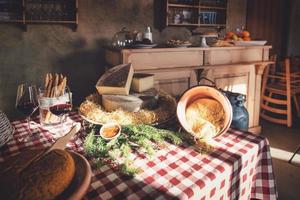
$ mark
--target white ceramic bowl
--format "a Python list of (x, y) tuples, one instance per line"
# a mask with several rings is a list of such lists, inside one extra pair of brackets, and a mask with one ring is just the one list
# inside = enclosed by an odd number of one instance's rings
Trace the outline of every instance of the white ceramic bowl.
[[(101, 126), (103, 127), (101, 127), (99, 132), (101, 137), (106, 140), (111, 140), (116, 138), (119, 137), (119, 136), (121, 132), (121, 126), (117, 123), (107, 123), (103, 125)], [(118, 127), (118, 131), (114, 136), (110, 137), (108, 137), (105, 135), (104, 134), (105, 129), (112, 127), (115, 127), (113, 126)]]

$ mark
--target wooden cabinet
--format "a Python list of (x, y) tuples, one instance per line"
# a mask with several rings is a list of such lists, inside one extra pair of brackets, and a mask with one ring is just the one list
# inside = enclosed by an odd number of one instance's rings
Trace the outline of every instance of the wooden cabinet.
[(186, 26), (195, 27), (202, 26), (219, 27), (226, 26), (227, 6), (227, 0), (209, 0), (211, 1), (205, 0), (166, 0), (166, 26)]
[(3, 22), (22, 22), (23, 14), (22, 9), (23, 11), (23, 1), (21, 0), (1, 0), (0, 3), (0, 21)]
[(73, 26), (74, 30), (76, 30), (78, 23), (78, 0), (49, 0), (45, 1), (39, 0), (0, 0), (0, 23), (13, 23), (22, 25), (26, 31), (26, 24), (68, 24)]
[(199, 48), (164, 48), (142, 49), (106, 49), (106, 60), (111, 65), (116, 65), (122, 63), (132, 63), (133, 67), (136, 72), (142, 72), (153, 73), (155, 76), (155, 87), (164, 90), (174, 96), (180, 96), (184, 91), (192, 86), (197, 85), (200, 76), (206, 77), (216, 82), (217, 86), (229, 91), (241, 93), (247, 95), (246, 107), (249, 113), (249, 130), (255, 133), (260, 133), (259, 118), (261, 81), (261, 77), (265, 66), (269, 64), (268, 59), (270, 46), (252, 46), (246, 47), (241, 46), (237, 47), (221, 47)]

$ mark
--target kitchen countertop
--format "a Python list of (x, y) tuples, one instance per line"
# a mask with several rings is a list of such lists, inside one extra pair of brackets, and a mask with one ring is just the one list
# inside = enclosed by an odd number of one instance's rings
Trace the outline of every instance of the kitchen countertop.
[(254, 49), (270, 49), (273, 47), (269, 45), (257, 46), (257, 45), (255, 46), (241, 46), (223, 47), (193, 47), (177, 48), (161, 47), (155, 48), (157, 47), (151, 48), (115, 48), (110, 46), (105, 48), (113, 51), (132, 52), (154, 52), (167, 51), (165, 50), (172, 51), (191, 51), (200, 50), (207, 51), (220, 50), (224, 50), (229, 49), (227, 50), (231, 50)]

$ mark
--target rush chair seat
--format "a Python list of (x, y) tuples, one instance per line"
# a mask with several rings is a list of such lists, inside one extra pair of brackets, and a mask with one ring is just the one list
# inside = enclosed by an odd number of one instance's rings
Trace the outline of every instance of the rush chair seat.
[(292, 101), (294, 101), (298, 116), (300, 117), (300, 110), (299, 103), (297, 95), (300, 94), (300, 71), (291, 72), (290, 58), (286, 58), (284, 61), (284, 71), (280, 72), (275, 69), (276, 65), (270, 65), (266, 67), (263, 77), (261, 99), (261, 110), (260, 114), (261, 118), (274, 123), (282, 124), (286, 125), (291, 128), (292, 124)]

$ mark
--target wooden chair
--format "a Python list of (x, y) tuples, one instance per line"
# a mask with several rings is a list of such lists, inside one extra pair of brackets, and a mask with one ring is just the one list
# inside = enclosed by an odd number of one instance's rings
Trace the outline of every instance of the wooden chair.
[(300, 117), (300, 110), (297, 95), (300, 94), (300, 71), (291, 72), (290, 59), (284, 59), (284, 71), (280, 72), (276, 68), (276, 64), (272, 65), (266, 67), (263, 77), (261, 99), (261, 109), (260, 116), (265, 120), (280, 124), (284, 124), (291, 128), (292, 124), (292, 100), (294, 100), (298, 116)]

